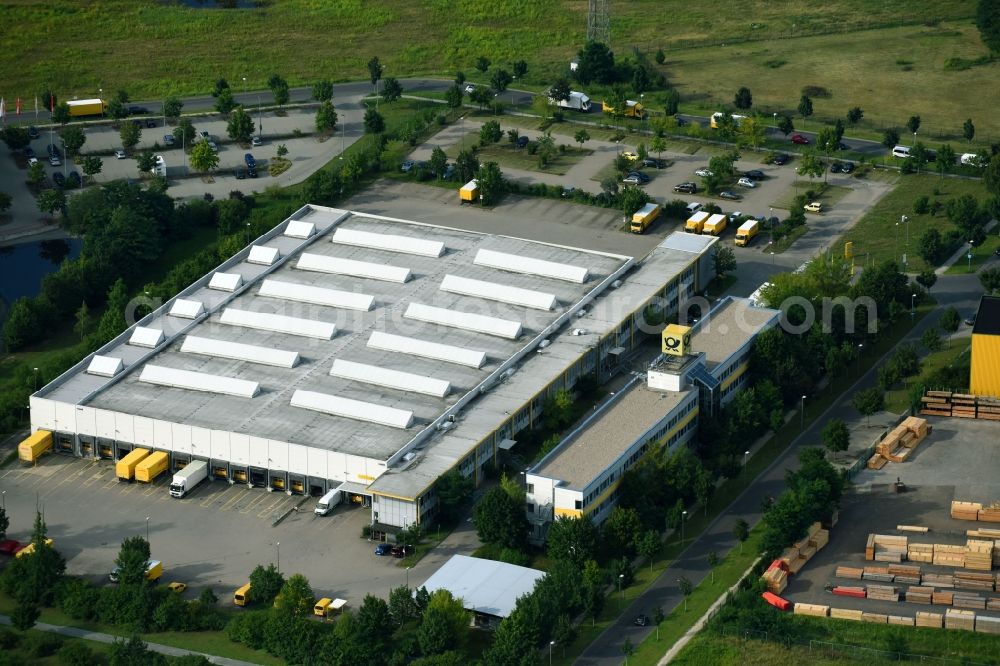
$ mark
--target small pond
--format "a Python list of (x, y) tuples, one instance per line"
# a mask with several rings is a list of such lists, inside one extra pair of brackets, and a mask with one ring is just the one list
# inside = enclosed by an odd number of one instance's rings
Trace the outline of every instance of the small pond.
[(39, 293), (43, 277), (56, 271), (64, 259), (78, 257), (82, 246), (82, 240), (69, 238), (65, 239), (44, 240), (9, 246), (0, 247), (0, 301), (10, 304), (19, 298), (35, 296)]

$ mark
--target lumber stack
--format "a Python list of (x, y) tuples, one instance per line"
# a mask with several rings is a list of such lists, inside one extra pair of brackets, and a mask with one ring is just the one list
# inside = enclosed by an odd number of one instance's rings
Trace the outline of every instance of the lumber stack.
[(922, 582), (924, 585), (931, 586), (938, 588), (954, 588), (954, 578), (953, 574), (937, 573), (925, 573), (922, 577)]
[(925, 612), (921, 611), (916, 613), (915, 620), (915, 625), (919, 627), (940, 628), (943, 626), (943, 615), (938, 613)]
[(966, 592), (954, 592), (951, 606), (957, 608), (981, 610), (986, 610), (986, 599), (982, 596)]
[(977, 520), (985, 522), (1000, 522), (1000, 507), (996, 503), (982, 507), (978, 513)]
[(773, 594), (780, 595), (787, 586), (787, 581), (788, 573), (783, 569), (779, 567), (768, 568), (762, 576), (766, 584), (767, 590)]
[(921, 577), (920, 567), (912, 565), (894, 564), (887, 567), (888, 573), (894, 576), (894, 582), (908, 584), (919, 584)]
[(976, 395), (953, 393), (951, 399), (951, 413), (952, 417), (976, 419)]
[(932, 593), (932, 601), (933, 605), (943, 605), (950, 606), (953, 602), (953, 592), (949, 591), (944, 591), (938, 592), (936, 591)]
[(933, 564), (940, 566), (965, 567), (965, 562), (966, 548), (961, 546), (942, 544), (934, 544)]
[(867, 580), (871, 580), (883, 582), (894, 582), (894, 576), (888, 572), (888, 567), (878, 567), (870, 566), (863, 569), (862, 579)]
[(866, 545), (865, 555), (867, 560), (899, 563), (905, 558), (907, 551), (907, 547), (908, 537), (891, 535), (869, 534), (868, 541)]
[(858, 621), (862, 620), (863, 611), (859, 610), (834, 608), (832, 606), (829, 610), (829, 617), (839, 619)]
[(914, 586), (909, 586), (905, 594), (905, 599), (907, 602), (930, 605), (932, 601), (932, 596), (934, 591), (934, 587)]
[(1000, 420), (1000, 399), (984, 396), (979, 396), (977, 400), (977, 418), (987, 420)]
[(864, 572), (864, 568), (860, 568), (845, 566), (838, 566), (835, 571), (835, 576), (839, 578), (845, 578), (857, 580), (861, 580)]
[(896, 528), (897, 531), (911, 532), (915, 533), (926, 534), (929, 530), (929, 528), (924, 526), (904, 525), (897, 525)]
[(992, 597), (988, 597), (986, 603), (986, 609), (993, 611), (1000, 611), (1000, 598)]
[(806, 615), (820, 617), (827, 617), (829, 614), (829, 606), (803, 603), (795, 603), (793, 610), (793, 614)]
[(975, 622), (975, 631), (977, 632), (995, 634), (1000, 634), (1000, 618), (987, 616), (977, 616)]
[(916, 543), (909, 543), (907, 547), (907, 559), (914, 562), (933, 563), (934, 544)]
[(871, 600), (899, 602), (899, 594), (897, 590), (894, 586), (878, 585), (867, 585), (866, 590), (867, 598)]
[(953, 500), (951, 503), (951, 517), (955, 519), (977, 521), (979, 512), (984, 506), (978, 502), (969, 502)]
[(947, 609), (945, 616), (945, 628), (950, 629), (961, 629), (970, 631), (974, 631), (976, 615), (973, 611), (956, 609)]
[(927, 391), (921, 399), (922, 407), (920, 411), (921, 415), (944, 416), (951, 416), (951, 391)]
[(957, 572), (953, 575), (954, 583), (954, 587), (958, 589), (965, 589), (993, 591), (995, 586), (994, 576), (989, 573), (978, 573), (961, 571), (963, 572)]
[(862, 611), (861, 620), (865, 622), (881, 624), (888, 624), (888, 614), (872, 613)]
[(889, 461), (879, 453), (875, 453), (867, 462), (867, 469), (881, 470)]
[(994, 544), (992, 540), (967, 539), (966, 547), (965, 568), (981, 571), (991, 571), (993, 564), (993, 554)]
[(832, 589), (832, 594), (839, 596), (845, 596), (855, 598), (866, 598), (866, 590), (864, 587), (856, 586), (837, 586)]
[(888, 615), (887, 618), (890, 625), (910, 626), (914, 626), (915, 622), (913, 617), (904, 616)]

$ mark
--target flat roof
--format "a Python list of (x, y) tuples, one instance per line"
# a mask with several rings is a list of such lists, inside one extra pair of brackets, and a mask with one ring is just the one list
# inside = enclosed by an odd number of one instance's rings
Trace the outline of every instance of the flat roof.
[(631, 386), (615, 395), (613, 401), (597, 412), (535, 468), (529, 473), (565, 482), (567, 488), (582, 491), (600, 474), (607, 469), (641, 437), (686, 399), (693, 391), (655, 391), (648, 388), (643, 380), (637, 378)]
[(514, 609), (518, 598), (532, 592), (537, 581), (546, 575), (543, 571), (492, 560), (460, 555), (454, 555), (431, 576), (423, 585), (430, 594), (439, 589), (446, 589), (456, 598), (461, 599), (464, 609), (502, 618), (508, 617)]
[[(572, 308), (610, 276), (632, 262), (631, 258), (502, 236), (465, 231), (309, 205), (254, 243), (255, 253), (276, 256), (275, 264), (251, 263), (248, 247), (216, 270), (240, 276), (242, 282), (232, 293), (209, 287), (214, 270), (141, 322), (143, 328), (163, 331), (165, 341), (142, 348), (128, 343), (131, 329), (101, 350), (100, 355), (122, 359), (126, 369), (115, 378), (96, 377), (74, 369), (45, 388), (36, 397), (199, 427), (244, 434), (382, 460), (392, 456)], [(259, 393), (250, 398), (140, 382), (138, 370), (148, 365), (259, 384)], [(442, 397), (330, 374), (336, 358), (450, 383), (451, 391)], [(446, 274), (554, 296), (558, 305), (549, 311), (441, 290)], [(477, 265), (473, 259), (483, 250), (585, 268), (590, 278), (583, 283)], [(519, 323), (522, 333), (515, 339), (403, 317), (413, 302), (449, 311), (459, 318), (490, 317)], [(260, 359), (226, 358), (181, 351), (187, 335), (215, 341), (298, 354), (299, 361), (291, 367), (261, 364)], [(400, 347), (391, 351), (367, 344), (376, 331), (455, 348), (485, 351), (485, 363), (448, 363)], [(329, 399), (315, 398), (308, 407), (291, 405), (296, 391), (363, 403), (367, 415), (376, 407), (413, 413), (409, 428), (380, 424), (339, 415)], [(409, 269), (411, 278), (404, 282), (297, 268), (303, 253), (360, 263), (349, 267), (394, 266)], [(204, 309), (192, 319), (167, 315), (178, 300)], [(313, 224), (317, 233), (302, 238), (282, 233), (289, 222)], [(302, 327), (306, 324), (325, 326), (322, 334), (310, 338)], [(236, 312), (254, 313), (256, 317), (233, 318)], [(420, 479), (414, 493), (427, 486)], [(267, 318), (282, 325), (264, 325)], [(520, 394), (521, 404), (531, 395)], [(363, 308), (371, 297), (371, 310)]]
[(700, 320), (693, 331), (690, 349), (691, 353), (705, 353), (706, 365), (709, 370), (726, 360), (756, 334), (781, 315), (779, 310), (752, 306), (750, 299), (731, 297), (727, 297), (724, 301), (710, 311), (707, 316)]
[(1000, 297), (985, 295), (981, 298), (972, 333), (974, 334), (989, 335), (1000, 335)]

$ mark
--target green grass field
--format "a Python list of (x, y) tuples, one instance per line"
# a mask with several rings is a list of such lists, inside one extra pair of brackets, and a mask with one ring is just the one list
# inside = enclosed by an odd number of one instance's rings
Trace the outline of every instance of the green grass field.
[[(853, 241), (856, 261), (860, 264), (872, 255), (877, 262), (894, 258), (901, 262), (902, 253), (907, 252), (907, 266), (908, 272), (917, 272), (927, 269), (928, 265), (918, 254), (919, 240), (924, 232), (934, 226), (943, 233), (954, 227), (942, 211), (935, 216), (929, 214), (918, 215), (913, 212), (913, 203), (922, 195), (928, 196), (931, 202), (938, 201), (943, 204), (952, 198), (966, 194), (972, 194), (982, 201), (986, 198), (987, 193), (981, 181), (952, 178), (941, 178), (937, 175), (923, 174), (899, 176), (897, 186), (875, 204), (863, 218), (834, 245), (838, 252), (842, 250), (844, 242)], [(907, 251), (907, 224), (898, 224), (904, 214), (908, 219), (909, 251)]]
[[(922, 359), (921, 366), (921, 377), (926, 377), (936, 370), (950, 365), (961, 356), (970, 350), (970, 340), (967, 336), (945, 343), (944, 347), (939, 351), (931, 353)], [(901, 413), (909, 408), (908, 391), (914, 380), (908, 380), (907, 385), (887, 391), (885, 396), (886, 410), (896, 413)]]
[[(480, 55), (504, 67), (520, 57), (529, 63), (529, 73), (513, 87), (540, 88), (565, 69), (586, 38), (586, 3), (568, 0), (542, 4), (510, 0), (485, 4), (467, 0), (369, 1), (267, 0), (260, 10), (189, 9), (180, 3), (122, 0), (9, 0), (4, 5), (6, 23), (19, 27), (0, 36), (0, 73), (8, 99), (20, 96), (31, 109), (34, 97), (48, 84), (64, 99), (87, 97), (125, 87), (136, 99), (207, 92), (219, 76), (259, 90), (272, 72), (279, 72), (295, 86), (326, 76), (339, 80), (366, 80), (368, 59), (377, 54), (386, 67), (385, 76), (448, 75), (459, 69), (481, 83), (488, 79), (472, 67)], [(685, 108), (711, 110), (730, 102), (739, 85), (751, 86), (756, 107), (767, 113), (795, 108), (803, 86), (823, 86), (830, 97), (815, 99), (816, 118), (840, 117), (856, 103), (866, 110), (865, 126), (901, 125), (910, 114), (922, 115), (926, 129), (937, 134), (957, 134), (965, 117), (973, 117), (983, 139), (1000, 134), (1000, 119), (992, 112), (998, 62), (954, 72), (943, 70), (946, 58), (974, 59), (986, 53), (971, 22), (976, 0), (911, 0), (904, 13), (890, 3), (851, 0), (822, 4), (798, 0), (756, 4), (747, 11), (734, 12), (721, 0), (672, 5), (668, 33), (656, 19), (663, 7), (657, 0), (617, 3), (611, 11), (611, 43), (620, 59), (637, 47), (651, 55), (663, 47), (668, 59), (660, 69), (683, 94)]]

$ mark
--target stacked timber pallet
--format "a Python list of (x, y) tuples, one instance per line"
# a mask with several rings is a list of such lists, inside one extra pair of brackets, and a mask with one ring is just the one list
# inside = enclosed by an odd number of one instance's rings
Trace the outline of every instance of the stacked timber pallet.
[(767, 590), (773, 594), (780, 595), (787, 586), (787, 581), (788, 573), (780, 567), (774, 566), (766, 571), (762, 577), (766, 584)]
[(987, 599), (986, 606), (986, 610), (996, 611), (1000, 611), (1000, 598), (991, 597)]
[(949, 591), (944, 591), (938, 592), (936, 591), (932, 593), (932, 603), (935, 605), (942, 605), (951, 606), (953, 602), (953, 592)]
[(954, 588), (954, 574), (934, 573), (925, 573), (922, 577), (922, 583), (928, 586), (932, 586), (936, 588)]
[(831, 589), (832, 594), (839, 596), (844, 596), (856, 598), (866, 598), (866, 588), (859, 586), (838, 586)]
[(905, 594), (905, 600), (908, 602), (929, 605), (932, 603), (932, 596), (934, 591), (934, 587), (913, 586), (909, 586)]
[(870, 561), (879, 561), (900, 563), (906, 557), (908, 537), (904, 536), (869, 534), (868, 540), (865, 551), (866, 559)]
[(907, 550), (907, 559), (914, 562), (933, 563), (934, 544), (916, 543), (908, 543)]
[(911, 565), (895, 564), (887, 567), (889, 573), (894, 576), (894, 582), (908, 584), (919, 584), (921, 579), (920, 567)]
[(865, 622), (881, 624), (888, 624), (888, 614), (872, 613), (862, 611), (861, 620)]
[(990, 522), (1000, 522), (1000, 506), (993, 502), (992, 504), (982, 507), (977, 516), (977, 521)]
[(910, 626), (914, 626), (915, 624), (913, 617), (904, 616), (888, 615), (887, 617), (889, 625)]
[(888, 572), (888, 567), (865, 567), (863, 571), (862, 578), (864, 580), (871, 580), (883, 582), (894, 582), (894, 576)]
[(934, 544), (933, 564), (940, 566), (965, 567), (966, 546), (939, 544)]
[(935, 416), (951, 416), (951, 397), (952, 393), (949, 391), (927, 391), (921, 399), (922, 405), (921, 414)]
[(977, 632), (993, 634), (1000, 634), (1000, 618), (985, 616), (977, 616), (975, 623), (975, 631)]
[(1000, 420), (1000, 399), (984, 396), (979, 396), (977, 400), (977, 418), (987, 420)]
[(956, 608), (982, 610), (986, 610), (986, 599), (980, 595), (973, 594), (968, 592), (954, 592), (952, 599), (952, 606)]
[(795, 603), (793, 610), (793, 614), (806, 615), (820, 617), (828, 617), (829, 613), (829, 606), (803, 603)]
[(993, 566), (994, 550), (994, 542), (990, 540), (968, 539), (966, 545), (965, 568), (981, 571), (991, 571)]
[(953, 575), (954, 587), (957, 589), (994, 591), (995, 587), (995, 583), (993, 575), (989, 573), (957, 572)]
[(861, 580), (864, 572), (864, 568), (860, 568), (845, 566), (838, 566), (835, 571), (835, 576), (839, 578), (845, 578), (857, 580)]
[(950, 629), (962, 629), (970, 631), (974, 631), (976, 616), (974, 612), (966, 610), (952, 609), (948, 609), (945, 614), (945, 628)]
[(951, 517), (955, 519), (975, 521), (978, 520), (979, 513), (984, 506), (978, 502), (968, 502), (953, 500), (951, 503)]
[(876, 452), (868, 462), (868, 467), (874, 469), (881, 469), (889, 461), (899, 463), (905, 462), (919, 443), (926, 437), (930, 430), (926, 420), (912, 416), (905, 419), (876, 445)]
[(839, 619), (858, 621), (862, 620), (863, 611), (859, 610), (834, 608), (832, 606), (829, 610), (829, 617)]
[(894, 586), (878, 585), (868, 585), (866, 588), (866, 594), (868, 599), (873, 600), (899, 602), (899, 594), (897, 590)]
[(920, 627), (937, 628), (942, 628), (944, 616), (938, 613), (924, 612), (916, 612), (915, 622), (916, 626)]
[(954, 417), (976, 419), (976, 395), (953, 393), (951, 399), (951, 416)]

